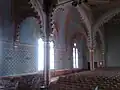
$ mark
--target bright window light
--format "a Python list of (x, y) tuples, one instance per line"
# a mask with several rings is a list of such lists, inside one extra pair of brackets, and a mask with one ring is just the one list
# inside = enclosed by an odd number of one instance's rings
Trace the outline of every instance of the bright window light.
[[(44, 41), (40, 38), (38, 41), (38, 69), (39, 71), (44, 69)], [(54, 46), (53, 42), (50, 42), (50, 69), (54, 69)]]
[(78, 68), (79, 67), (78, 64), (78, 49), (76, 47), (76, 43), (74, 43), (73, 54), (73, 68)]
[(38, 70), (43, 70), (44, 68), (44, 43), (42, 39), (40, 38), (38, 41)]
[(54, 69), (54, 46), (53, 42), (50, 42), (50, 69)]
[(76, 43), (74, 43), (75, 48), (76, 47)]

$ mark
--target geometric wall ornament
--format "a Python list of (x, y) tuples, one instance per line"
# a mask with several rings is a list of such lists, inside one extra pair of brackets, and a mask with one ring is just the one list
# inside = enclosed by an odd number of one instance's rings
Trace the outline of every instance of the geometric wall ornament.
[(2, 46), (2, 52), (0, 52), (1, 56), (0, 57), (0, 76), (5, 76), (12, 75), (23, 74), (32, 73), (37, 71), (37, 49), (35, 48), (38, 48), (34, 46), (30, 46), (19, 44), (19, 48), (18, 46), (17, 50), (14, 50), (12, 46), (12, 43), (2, 42), (0, 42), (0, 43)]

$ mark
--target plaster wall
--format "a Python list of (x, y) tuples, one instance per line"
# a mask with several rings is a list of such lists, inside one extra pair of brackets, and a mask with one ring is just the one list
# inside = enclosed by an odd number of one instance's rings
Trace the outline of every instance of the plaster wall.
[(107, 38), (106, 41), (107, 39), (107, 45), (106, 43), (107, 47), (106, 45), (107, 49), (107, 58), (106, 61), (107, 59), (106, 63), (107, 61), (107, 66), (110, 67), (120, 67), (120, 57), (119, 52), (120, 54), (120, 47), (119, 49), (120, 43), (120, 29), (119, 31), (120, 27), (119, 25), (110, 25), (106, 27), (105, 30), (105, 34)]

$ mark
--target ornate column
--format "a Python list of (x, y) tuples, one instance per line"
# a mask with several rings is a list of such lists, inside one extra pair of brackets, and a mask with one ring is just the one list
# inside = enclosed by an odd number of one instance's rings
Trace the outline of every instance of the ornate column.
[(89, 41), (89, 46), (88, 44), (89, 50), (89, 55), (90, 65), (90, 69), (92, 72), (95, 68), (94, 67), (94, 56), (95, 48), (94, 48), (96, 44), (95, 37), (94, 38), (94, 33), (93, 32), (89, 33), (89, 37), (88, 35)]
[(83, 40), (82, 39), (77, 42), (78, 52), (78, 65), (81, 70), (82, 68), (83, 70), (84, 66), (83, 53)]
[(44, 76), (45, 84), (44, 82), (46, 90), (48, 90), (50, 81), (50, 71), (49, 73), (50, 67), (50, 50), (49, 46), (50, 48), (49, 44), (50, 30), (49, 22), (50, 18), (49, 20), (50, 9), (52, 2), (48, 0), (44, 0), (43, 3), (43, 10), (45, 14), (45, 36), (44, 49), (44, 56), (45, 54), (44, 59)]
[(102, 48), (101, 57), (102, 59), (100, 63), (99, 64), (100, 66), (104, 68), (105, 67), (106, 67), (105, 54), (104, 48), (103, 50)]
[(92, 48), (89, 49), (89, 53), (90, 65), (90, 70), (93, 71), (94, 69), (94, 49)]

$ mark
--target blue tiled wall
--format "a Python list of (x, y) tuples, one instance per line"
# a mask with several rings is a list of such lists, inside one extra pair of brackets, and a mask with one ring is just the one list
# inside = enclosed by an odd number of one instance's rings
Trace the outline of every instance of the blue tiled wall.
[(31, 17), (27, 17), (29, 18), (25, 18), (27, 19), (25, 20), (21, 23), (20, 30), (20, 34), (21, 38), (20, 36), (20, 42), (26, 44), (32, 44), (32, 45), (37, 43), (36, 34), (35, 36), (36, 31), (40, 30), (39, 25), (38, 23), (37, 25), (35, 18)]
[(39, 29), (39, 25), (36, 24), (34, 19), (30, 18), (28, 18), (24, 21), (21, 23), (20, 28), (20, 44), (16, 50), (14, 49), (13, 48), (13, 44), (14, 26), (12, 22), (11, 11), (11, 0), (0, 0), (0, 76), (12, 75), (28, 73), (36, 72), (37, 70), (37, 40), (34, 36), (33, 33), (34, 29)]
[(2, 45), (0, 49), (1, 53), (0, 51), (1, 54), (0, 57), (0, 75), (4, 76), (9, 75), (23, 74), (28, 73), (36, 72), (37, 68), (37, 59), (35, 53), (36, 55), (36, 47), (32, 46), (27, 46), (26, 44), (26, 46), (21, 44), (17, 49), (14, 49), (12, 44), (10, 43), (4, 42), (0, 42), (0, 45)]

